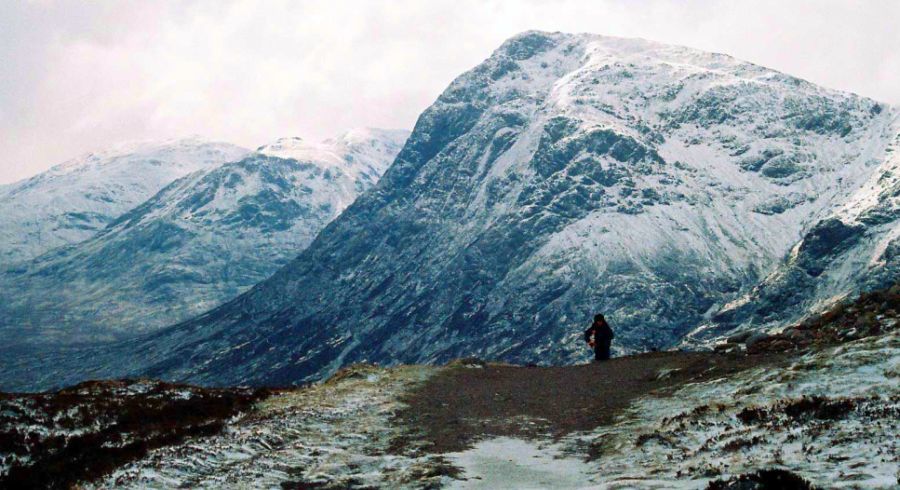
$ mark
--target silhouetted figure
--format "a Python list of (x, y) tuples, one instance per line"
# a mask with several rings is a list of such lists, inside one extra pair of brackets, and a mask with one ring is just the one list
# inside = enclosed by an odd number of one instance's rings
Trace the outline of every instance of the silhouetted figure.
[(595, 362), (608, 360), (610, 356), (611, 343), (614, 337), (614, 333), (602, 314), (596, 314), (592, 324), (585, 332), (585, 341), (594, 349), (595, 355)]

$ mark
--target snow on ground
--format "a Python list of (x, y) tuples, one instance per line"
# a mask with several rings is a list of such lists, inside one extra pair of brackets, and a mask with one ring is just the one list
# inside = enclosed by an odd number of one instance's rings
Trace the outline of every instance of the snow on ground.
[(555, 441), (548, 438), (528, 441), (506, 437), (481, 440), (471, 449), (444, 455), (429, 454), (426, 444), (409, 441), (410, 432), (396, 423), (394, 416), (402, 407), (402, 396), (441, 369), (436, 367), (406, 366), (388, 369), (360, 365), (343, 371), (327, 382), (277, 394), (260, 403), (254, 412), (232, 422), (220, 435), (155, 450), (144, 458), (117, 471), (94, 487), (171, 488), (258, 488), (320, 486), (324, 488), (457, 488), (461, 489), (594, 488), (705, 488), (710, 482), (764, 469), (782, 468), (827, 488), (897, 488), (900, 472), (900, 331), (867, 338), (809, 354), (782, 364), (764, 366), (712, 381), (685, 385), (673, 392), (659, 393), (640, 399), (608, 426)]
[[(708, 482), (762, 469), (779, 468), (795, 472), (813, 483), (831, 488), (898, 488), (900, 479), (900, 334), (896, 333), (865, 339), (802, 357), (782, 368), (762, 367), (727, 378), (685, 386), (670, 396), (648, 397), (637, 403), (614, 424), (591, 433), (573, 436), (551, 449), (558, 456), (590, 452), (593, 477), (581, 485), (553, 484), (554, 488), (705, 488)], [(479, 462), (489, 445), (483, 443), (469, 452), (454, 456), (453, 461), (460, 465), (464, 476), (482, 471)], [(586, 471), (567, 462), (558, 466), (540, 466), (556, 473), (546, 477), (550, 481), (562, 482)]]
[(112, 380), (108, 381), (91, 381), (56, 392), (36, 393), (0, 393), (0, 488), (67, 488), (80, 481), (90, 478), (126, 461), (146, 448), (159, 447), (181, 437), (209, 433), (251, 406), (266, 393), (241, 388), (218, 390), (146, 380)]
[(595, 468), (579, 458), (565, 454), (559, 445), (548, 442), (536, 442), (504, 437), (482, 441), (470, 450), (448, 455), (448, 459), (453, 465), (464, 469), (463, 479), (453, 481), (448, 488), (469, 489), (519, 489), (582, 488), (590, 485)]
[(326, 488), (386, 487), (391, 488), (418, 488), (447, 481), (449, 469), (441, 457), (413, 451), (412, 456), (389, 455), (389, 444), (401, 431), (389, 423), (392, 416), (401, 406), (398, 398), (404, 389), (427, 379), (436, 369), (412, 366), (388, 370), (371, 367), (353, 367), (327, 382), (273, 396), (262, 403), (254, 414), (229, 427), (219, 435), (153, 451), (145, 458), (118, 470), (104, 481), (95, 484), (95, 488), (278, 488), (283, 484), (319, 484)]

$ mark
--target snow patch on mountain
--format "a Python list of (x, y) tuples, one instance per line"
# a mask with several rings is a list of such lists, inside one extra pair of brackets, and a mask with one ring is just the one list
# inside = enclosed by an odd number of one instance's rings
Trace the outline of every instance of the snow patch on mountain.
[(354, 128), (337, 138), (327, 139), (321, 142), (310, 142), (299, 137), (282, 138), (256, 149), (258, 153), (281, 158), (313, 163), (324, 170), (331, 168), (348, 173), (353, 180), (360, 180), (364, 175), (369, 183), (374, 183), (386, 169), (383, 162), (391, 162), (399, 150), (391, 146), (386, 146), (383, 142), (404, 142), (410, 133), (405, 130), (390, 130), (371, 128)]
[(776, 268), (758, 284), (711, 314), (708, 321), (703, 323), (686, 337), (686, 344), (707, 344), (733, 330), (762, 329), (777, 329), (824, 310), (837, 301), (861, 292), (885, 288), (895, 283), (900, 269), (900, 156), (900, 118), (896, 114), (892, 121), (881, 130), (887, 144), (884, 149), (869, 148), (864, 154), (873, 169), (867, 178), (848, 196), (829, 207), (812, 225), (805, 228), (804, 235), (790, 250)]

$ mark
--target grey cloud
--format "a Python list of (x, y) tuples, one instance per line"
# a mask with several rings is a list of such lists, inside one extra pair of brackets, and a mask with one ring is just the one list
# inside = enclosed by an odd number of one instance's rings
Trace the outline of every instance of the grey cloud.
[(527, 29), (557, 30), (640, 37), (727, 53), (831, 87), (851, 91), (900, 105), (900, 30), (894, 25), (900, 16), (900, 1), (704, 1), (684, 2), (595, 0), (530, 1), (526, 0), (314, 1), (72, 2), (47, 0), (21, 3), (0, 1), (0, 54), (5, 64), (0, 86), (0, 184), (24, 178), (68, 158), (124, 140), (167, 138), (193, 134), (255, 147), (278, 136), (328, 137), (354, 126), (411, 127), (418, 115), (456, 75), (481, 61), (507, 37)]

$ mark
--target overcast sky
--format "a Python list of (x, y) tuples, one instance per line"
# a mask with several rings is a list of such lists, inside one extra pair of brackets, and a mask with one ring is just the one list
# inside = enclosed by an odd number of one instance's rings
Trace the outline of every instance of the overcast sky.
[(594, 33), (645, 38), (726, 53), (823, 84), (900, 105), (900, 1), (682, 1), (490, 1), (482, 0), (362, 1), (144, 1), (76, 2), (0, 0), (0, 184), (22, 179), (72, 157), (123, 141), (162, 139), (194, 135), (255, 147), (281, 136), (323, 139), (357, 126), (411, 128), (418, 116), (454, 77), (485, 59), (504, 39), (528, 29)]

